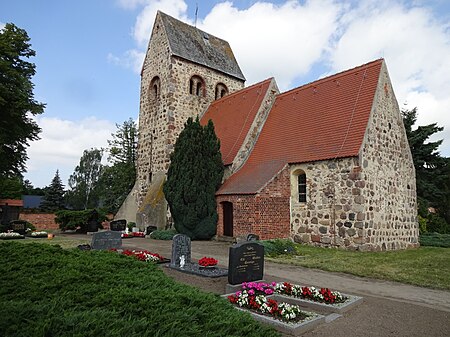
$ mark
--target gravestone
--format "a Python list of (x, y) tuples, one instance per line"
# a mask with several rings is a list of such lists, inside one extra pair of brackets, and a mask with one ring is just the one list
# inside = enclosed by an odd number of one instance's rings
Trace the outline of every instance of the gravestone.
[(114, 220), (110, 222), (110, 230), (113, 231), (125, 231), (126, 226), (127, 224), (127, 220), (125, 219), (122, 219), (118, 220)]
[(97, 250), (122, 249), (122, 242), (121, 233), (116, 231), (105, 231), (103, 232), (98, 232), (93, 234), (91, 245), (91, 249)]
[(264, 246), (255, 242), (245, 242), (233, 246), (229, 248), (228, 283), (232, 285), (240, 284), (244, 282), (249, 282), (263, 279), (264, 263)]
[(246, 241), (257, 241), (259, 240), (259, 236), (255, 234), (250, 233), (250, 234), (247, 235)]
[(99, 221), (99, 215), (97, 211), (95, 210), (93, 210), (90, 215), (87, 225), (87, 232), (97, 232), (100, 224)]
[(171, 261), (170, 265), (173, 267), (180, 267), (180, 260), (184, 255), (184, 264), (191, 264), (191, 239), (187, 235), (181, 234), (176, 234), (172, 240), (172, 250)]
[(15, 220), (10, 222), (10, 227), (13, 231), (18, 233), (22, 235), (25, 235), (26, 233), (27, 225), (26, 221), (19, 220)]

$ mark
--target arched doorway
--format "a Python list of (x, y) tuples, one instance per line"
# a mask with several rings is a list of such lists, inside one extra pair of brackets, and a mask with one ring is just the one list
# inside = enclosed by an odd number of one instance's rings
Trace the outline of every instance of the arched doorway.
[(223, 213), (223, 235), (226, 236), (233, 237), (233, 204), (230, 202), (224, 202), (222, 203)]

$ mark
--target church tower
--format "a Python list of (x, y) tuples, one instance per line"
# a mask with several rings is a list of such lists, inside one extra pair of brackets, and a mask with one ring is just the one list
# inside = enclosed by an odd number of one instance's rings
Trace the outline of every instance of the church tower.
[(188, 118), (203, 114), (211, 102), (228, 94), (244, 88), (245, 79), (227, 42), (180, 21), (158, 10), (141, 73), (137, 178), (134, 189), (126, 202), (137, 205), (136, 221), (141, 228), (147, 226), (166, 227), (167, 215), (167, 205), (162, 192), (162, 187), (170, 162), (170, 156), (177, 138)]

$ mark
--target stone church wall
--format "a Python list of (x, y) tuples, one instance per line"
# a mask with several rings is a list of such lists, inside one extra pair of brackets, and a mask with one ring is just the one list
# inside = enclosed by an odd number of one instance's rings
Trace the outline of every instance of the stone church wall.
[[(383, 65), (369, 123), (359, 157), (292, 165), (290, 169), (291, 175), (291, 220), (292, 236), (295, 241), (320, 245), (332, 245), (362, 250), (391, 250), (418, 246), (418, 230), (416, 204), (415, 175), (413, 164), (402, 120), (385, 65)], [(307, 203), (298, 203), (297, 176), (299, 170), (305, 171), (307, 179)]]

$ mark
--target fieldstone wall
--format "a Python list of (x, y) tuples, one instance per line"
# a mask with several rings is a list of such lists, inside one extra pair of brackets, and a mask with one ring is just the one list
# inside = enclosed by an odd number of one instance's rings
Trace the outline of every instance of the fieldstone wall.
[(223, 207), (223, 202), (231, 202), (233, 205), (233, 237), (244, 236), (250, 233), (257, 234), (262, 240), (280, 238), (286, 238), (290, 237), (290, 232), (289, 215), (290, 211), (289, 202), (290, 195), (289, 186), (289, 168), (286, 166), (281, 172), (256, 195), (220, 195), (216, 196), (218, 216), (217, 236), (224, 236)]
[[(166, 174), (170, 163), (170, 155), (173, 150), (177, 137), (182, 130), (187, 119), (202, 114), (215, 98), (215, 91), (217, 83), (223, 83), (227, 88), (229, 93), (242, 89), (244, 85), (244, 81), (206, 67), (191, 62), (172, 55), (169, 42), (161, 19), (157, 14), (141, 75), (141, 81), (137, 175), (137, 200), (140, 211), (147, 208), (143, 203), (154, 177), (160, 174)], [(193, 76), (199, 76), (203, 81), (203, 89), (199, 96), (190, 93), (190, 81)], [(139, 215), (137, 222), (141, 222)]]
[[(339, 159), (295, 165), (291, 165), (291, 228), (294, 241), (319, 245), (330, 245), (362, 250), (391, 250), (418, 246), (418, 233), (416, 191), (414, 166), (402, 120), (385, 64), (383, 64), (372, 111), (359, 157)], [(307, 203), (298, 203), (297, 176), (301, 169), (307, 175)]]

